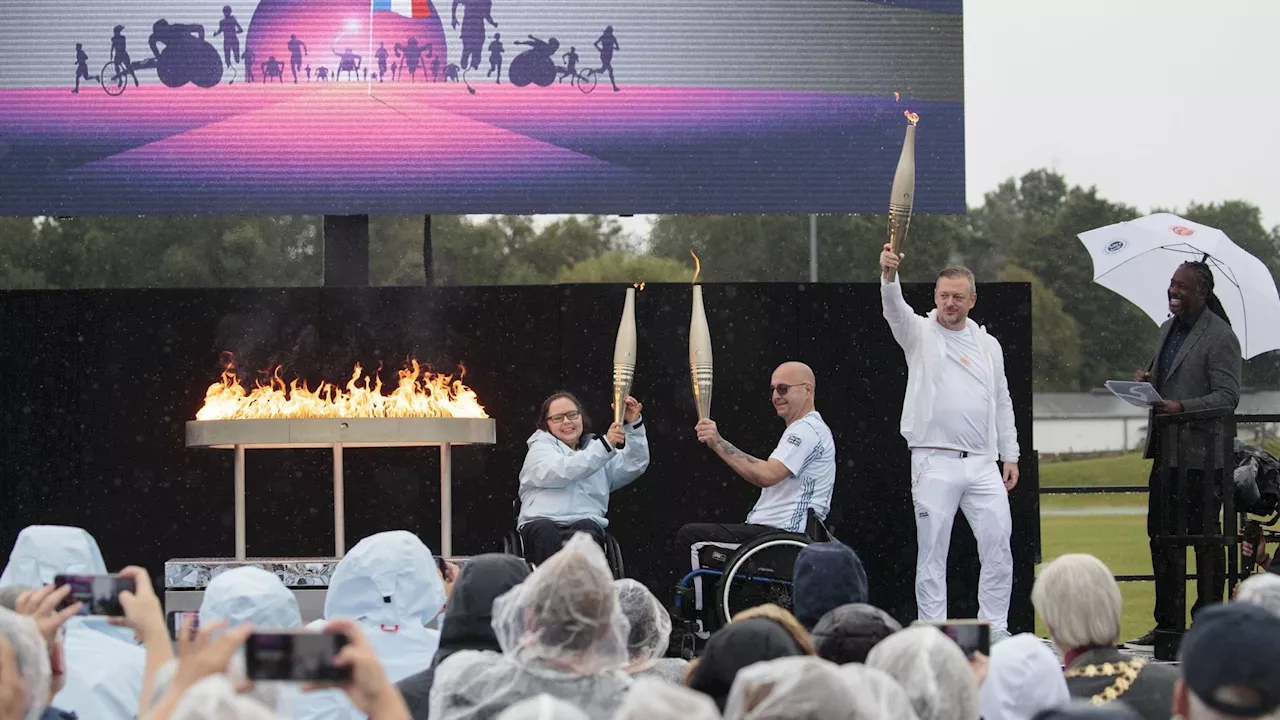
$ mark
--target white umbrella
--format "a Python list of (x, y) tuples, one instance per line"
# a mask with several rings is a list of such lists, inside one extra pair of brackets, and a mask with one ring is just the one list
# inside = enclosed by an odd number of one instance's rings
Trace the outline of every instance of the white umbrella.
[(1246, 359), (1280, 348), (1280, 299), (1274, 277), (1264, 263), (1232, 242), (1222, 231), (1165, 212), (1088, 231), (1078, 235), (1092, 257), (1095, 282), (1115, 292), (1136, 305), (1159, 325), (1170, 316), (1167, 292), (1169, 280), (1180, 264), (1187, 261), (1205, 261), (1213, 271), (1216, 293), (1230, 319)]

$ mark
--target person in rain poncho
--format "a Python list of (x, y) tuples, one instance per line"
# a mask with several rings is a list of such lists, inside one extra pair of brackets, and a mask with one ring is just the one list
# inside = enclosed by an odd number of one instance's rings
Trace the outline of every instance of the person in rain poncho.
[[(145, 669), (145, 652), (133, 639), (132, 631), (111, 625), (102, 617), (75, 617), (66, 622), (63, 646), (66, 668), (65, 685), (52, 700), (54, 706), (82, 717), (97, 720), (131, 720), (137, 714)], [(29, 526), (20, 532), (0, 580), (0, 585), (23, 585), (36, 588), (51, 584), (57, 574), (104, 574), (108, 572), (100, 550), (94, 538), (82, 528), (59, 526)]]
[(483, 554), (470, 559), (455, 584), (450, 597), (447, 621), (442, 628), (439, 647), (429, 668), (403, 679), (398, 686), (416, 720), (425, 720), (428, 716), (430, 694), (437, 667), (453, 654), (465, 650), (502, 652), (494, 631), (492, 609), (496, 599), (525, 580), (530, 574), (529, 564), (516, 556), (500, 554)]
[(1235, 601), (1250, 603), (1261, 607), (1280, 617), (1280, 575), (1267, 573), (1254, 575), (1243, 581), (1239, 586)]
[(725, 720), (823, 720), (845, 717), (854, 702), (853, 693), (838, 671), (838, 666), (815, 657), (800, 656), (781, 658), (744, 667), (735, 676), (724, 711)]
[(493, 626), (503, 653), (462, 651), (438, 665), (431, 693), (429, 715), (432, 720), (488, 720), (509, 706), (544, 692), (577, 706), (592, 718), (608, 717), (618, 708), (630, 685), (630, 679), (621, 670), (628, 662), (627, 641), (629, 626), (619, 604), (610, 571), (602, 550), (588, 534), (579, 533), (520, 585), (498, 598), (493, 607)]
[(848, 720), (918, 720), (907, 693), (898, 682), (886, 673), (859, 663), (851, 663), (840, 667), (839, 673), (851, 690), (853, 697), (853, 702)]
[(497, 716), (497, 720), (589, 720), (587, 715), (576, 707), (564, 701), (546, 694), (541, 694), (512, 705)]
[(1076, 700), (1063, 707), (1056, 709), (1043, 711), (1034, 716), (1033, 720), (1142, 720), (1142, 716), (1138, 712), (1122, 702), (1113, 702), (1102, 706), (1095, 705), (1087, 700)]
[(688, 664), (684, 659), (663, 657), (668, 649), (672, 625), (670, 616), (659, 600), (642, 584), (632, 579), (625, 578), (615, 581), (619, 601), (630, 626), (628, 642), (629, 663), (624, 670), (633, 677), (646, 676), (678, 683), (682, 680)]
[(517, 527), (525, 545), (525, 556), (534, 566), (539, 565), (560, 549), (565, 535), (585, 531), (599, 541), (603, 540), (610, 494), (636, 480), (649, 466), (649, 449), (639, 401), (626, 397), (623, 424), (614, 423), (602, 437), (589, 434), (589, 419), (577, 398), (569, 392), (557, 392), (542, 403), (536, 431), (527, 439), (528, 450), (519, 477), (520, 508)]
[(1029, 720), (1040, 711), (1064, 706), (1071, 700), (1065, 678), (1055, 654), (1038, 637), (1024, 632), (992, 647), (987, 675), (980, 688), (980, 706), (983, 720)]
[(30, 618), (0, 607), (0, 635), (13, 651), (13, 663), (5, 663), (18, 672), (22, 692), (15, 697), (5, 698), (0, 693), (0, 712), (15, 710), (14, 716), (29, 720), (39, 720), (49, 704), (52, 674), (49, 656), (45, 641), (35, 622)]
[[(214, 576), (205, 589), (199, 611), (200, 625), (206, 627), (223, 622), (228, 627), (235, 627), (245, 623), (252, 623), (256, 632), (298, 628), (303, 624), (296, 597), (275, 574), (256, 567), (247, 566), (230, 569)], [(249, 695), (264, 705), (278, 710), (291, 709), (297, 701), (296, 688), (276, 683), (258, 683)], [(153, 703), (163, 696), (172, 680), (177, 665), (175, 660), (159, 668), (153, 694)], [(245, 672), (243, 655), (238, 654), (232, 659), (229, 675), (238, 680), (244, 678)]]
[(868, 655), (866, 665), (884, 671), (899, 682), (908, 695), (919, 720), (979, 720), (978, 686), (969, 662), (957, 645), (937, 628), (929, 625), (917, 624), (893, 634), (876, 645)]
[[(440, 632), (424, 627), (443, 610), (446, 602), (445, 586), (431, 552), (415, 534), (405, 531), (388, 531), (364, 538), (344, 556), (335, 570), (326, 595), (324, 619), (310, 624), (311, 629), (322, 629), (328, 621), (341, 618), (355, 621), (363, 631), (381, 663), (388, 679), (394, 683), (430, 667), (439, 645)], [(340, 720), (363, 717), (343, 694), (330, 690), (304, 694), (299, 699), (293, 716), (299, 720)]]
[(867, 655), (873, 647), (885, 638), (901, 629), (901, 625), (889, 614), (871, 605), (854, 603), (835, 608), (822, 617), (813, 629), (812, 638), (818, 656), (837, 664), (858, 663), (865, 662)]
[(739, 670), (755, 663), (786, 657), (804, 655), (805, 651), (788, 631), (776, 622), (764, 617), (754, 617), (743, 620), (736, 620), (713, 634), (705, 647), (701, 656), (690, 668), (687, 679), (688, 687), (709, 696), (722, 711)]
[(635, 680), (630, 691), (613, 720), (652, 720), (670, 718), (682, 720), (719, 720), (721, 715), (714, 703), (706, 696), (682, 686), (653, 677), (640, 677)]

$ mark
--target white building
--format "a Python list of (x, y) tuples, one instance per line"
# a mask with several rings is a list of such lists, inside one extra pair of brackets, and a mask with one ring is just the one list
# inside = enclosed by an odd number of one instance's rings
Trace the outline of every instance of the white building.
[[(1033, 396), (1033, 433), (1035, 449), (1042, 454), (1089, 453), (1140, 449), (1145, 440), (1148, 416), (1145, 410), (1130, 405), (1102, 389), (1092, 393), (1038, 393)], [(1242, 414), (1280, 414), (1280, 391), (1248, 392), (1242, 393), (1237, 413)], [(1239, 437), (1249, 443), (1261, 437), (1276, 436), (1277, 424), (1259, 425), (1242, 425), (1238, 429)]]

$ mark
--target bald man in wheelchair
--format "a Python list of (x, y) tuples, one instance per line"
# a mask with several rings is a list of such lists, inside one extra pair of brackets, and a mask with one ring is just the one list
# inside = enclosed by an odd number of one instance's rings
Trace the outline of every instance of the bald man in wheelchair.
[(702, 551), (708, 547), (723, 549), (726, 556), (735, 548), (764, 534), (784, 532), (810, 536), (811, 515), (823, 521), (829, 512), (836, 474), (836, 455), (832, 434), (815, 407), (816, 378), (806, 364), (792, 361), (780, 365), (772, 374), (769, 389), (774, 410), (785, 426), (777, 446), (767, 458), (759, 458), (742, 451), (720, 435), (716, 422), (705, 418), (695, 426), (698, 440), (707, 446), (742, 479), (760, 489), (760, 497), (744, 523), (697, 523), (684, 525), (677, 534), (677, 553), (688, 552), (694, 570), (704, 567)]

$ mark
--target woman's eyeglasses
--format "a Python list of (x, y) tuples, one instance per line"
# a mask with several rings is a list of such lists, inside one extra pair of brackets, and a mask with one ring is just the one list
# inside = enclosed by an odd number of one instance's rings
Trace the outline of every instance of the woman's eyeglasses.
[(567, 420), (570, 421), (577, 421), (581, 416), (581, 412), (577, 411), (569, 411), (569, 412), (552, 415), (547, 418), (548, 424), (553, 424), (557, 425), (562, 423)]
[(779, 384), (770, 386), (770, 394), (776, 392), (780, 396), (786, 396), (792, 387), (805, 386), (811, 386), (811, 383), (799, 383), (797, 384)]

